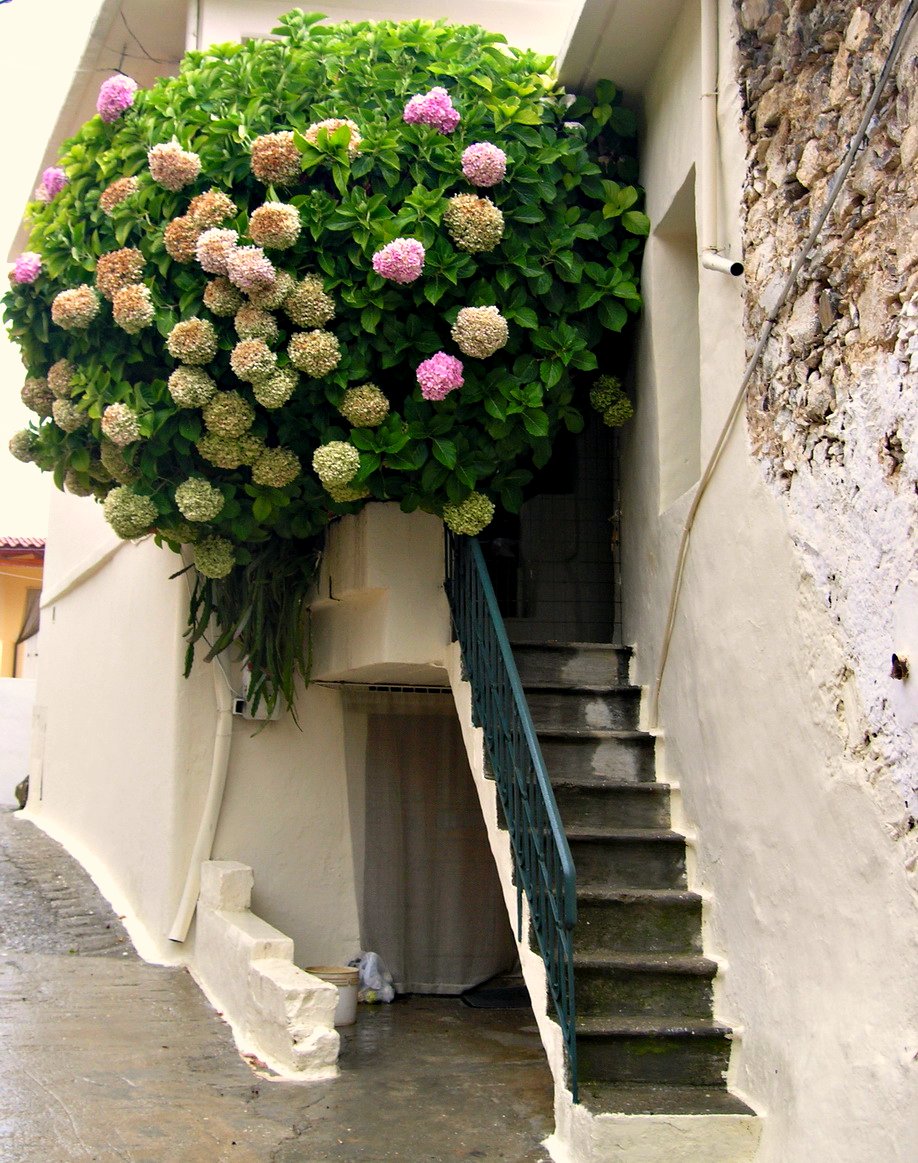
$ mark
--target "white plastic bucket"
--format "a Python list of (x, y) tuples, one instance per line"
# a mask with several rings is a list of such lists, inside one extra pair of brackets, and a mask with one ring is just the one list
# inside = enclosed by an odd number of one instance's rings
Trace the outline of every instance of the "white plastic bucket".
[(359, 973), (356, 968), (337, 966), (315, 966), (306, 968), (306, 972), (336, 986), (338, 990), (338, 999), (334, 1017), (334, 1025), (338, 1027), (354, 1024), (356, 1020), (356, 1014)]

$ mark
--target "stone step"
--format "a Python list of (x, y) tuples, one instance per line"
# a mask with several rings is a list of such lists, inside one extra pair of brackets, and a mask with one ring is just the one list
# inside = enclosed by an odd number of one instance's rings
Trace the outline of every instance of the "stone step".
[(588, 774), (615, 782), (648, 782), (654, 780), (655, 764), (655, 738), (647, 733), (635, 730), (542, 730), (538, 732), (540, 745), (548, 772), (552, 777), (565, 778)]
[(624, 952), (701, 953), (701, 932), (702, 902), (700, 895), (687, 891), (650, 889), (613, 889), (604, 887), (578, 892), (578, 918), (574, 933), (574, 946), (577, 953), (585, 955), (611, 950)]
[(655, 1084), (717, 1088), (723, 1086), (730, 1055), (730, 1030), (712, 1021), (673, 1021), (585, 1017), (577, 1021), (578, 1076), (581, 1081), (601, 1081), (622, 1084)]
[(682, 835), (663, 829), (617, 829), (569, 828), (566, 832), (576, 870), (578, 890), (601, 887), (674, 889), (685, 888), (685, 843)]
[(535, 642), (531, 643), (512, 643), (513, 654), (523, 683), (539, 682), (578, 686), (583, 684), (600, 686), (628, 685), (631, 648), (602, 643), (552, 642)]
[(564, 827), (658, 828), (667, 829), (670, 823), (669, 785), (659, 783), (616, 783), (598, 778), (583, 777), (579, 778), (550, 779)]
[(612, 1083), (588, 1082), (580, 1084), (579, 1098), (584, 1107), (594, 1113), (633, 1115), (734, 1115), (754, 1116), (755, 1112), (739, 1099), (725, 1089), (713, 1087), (641, 1084), (620, 1086)]
[(687, 1019), (710, 1020), (712, 1011), (712, 981), (717, 971), (716, 963), (698, 955), (623, 953), (616, 952), (587, 956), (575, 954), (574, 967), (577, 1013), (585, 1017), (667, 1019), (671, 1021)]
[(525, 691), (530, 711), (537, 733), (565, 730), (634, 730), (637, 725), (641, 692), (639, 688), (630, 686), (610, 687), (582, 685), (576, 688), (568, 688), (550, 684), (526, 684)]

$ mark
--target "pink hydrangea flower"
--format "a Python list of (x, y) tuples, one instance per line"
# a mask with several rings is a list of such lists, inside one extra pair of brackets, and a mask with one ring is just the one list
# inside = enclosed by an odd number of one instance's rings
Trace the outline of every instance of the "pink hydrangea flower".
[(441, 351), (421, 363), (418, 367), (416, 373), (422, 396), (428, 400), (441, 400), (453, 390), (462, 387), (464, 380), (462, 375), (463, 365), (459, 359)]
[(41, 182), (35, 191), (35, 198), (41, 201), (49, 202), (68, 184), (68, 179), (64, 170), (59, 167), (48, 167), (43, 173)]
[(31, 284), (38, 278), (42, 267), (40, 255), (34, 252), (26, 252), (22, 253), (16, 261), (10, 275), (11, 281), (16, 284)]
[(123, 74), (116, 74), (103, 82), (100, 88), (96, 104), (96, 108), (102, 120), (108, 123), (114, 122), (133, 104), (135, 91), (139, 88), (137, 82)]
[(462, 155), (462, 170), (464, 175), (472, 185), (482, 187), (492, 187), (505, 177), (507, 160), (505, 152), (491, 143), (482, 142), (469, 145)]
[(399, 238), (388, 244), (373, 255), (372, 265), (375, 272), (385, 278), (401, 284), (411, 283), (419, 277), (423, 270), (425, 259), (425, 249), (419, 241), (411, 238)]
[(442, 134), (448, 134), (454, 131), (460, 122), (460, 114), (454, 107), (447, 91), (438, 85), (425, 94), (417, 94), (410, 99), (403, 112), (403, 120), (409, 124), (423, 123), (432, 126)]

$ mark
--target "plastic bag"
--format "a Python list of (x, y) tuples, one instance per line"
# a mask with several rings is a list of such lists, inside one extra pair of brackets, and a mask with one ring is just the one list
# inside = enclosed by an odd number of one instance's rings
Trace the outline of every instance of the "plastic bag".
[(350, 961), (349, 965), (358, 969), (359, 975), (358, 1001), (366, 1003), (389, 1003), (394, 1000), (395, 994), (393, 979), (380, 956), (374, 952), (363, 952), (358, 956)]

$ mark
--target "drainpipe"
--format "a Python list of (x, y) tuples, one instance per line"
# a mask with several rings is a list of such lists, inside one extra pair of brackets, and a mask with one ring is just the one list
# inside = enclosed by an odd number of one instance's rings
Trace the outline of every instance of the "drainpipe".
[(718, 0), (701, 0), (701, 148), (700, 171), (701, 265), (706, 269), (736, 276), (743, 274), (743, 262), (727, 258), (720, 253), (717, 191), (720, 167), (717, 119), (718, 60)]
[(217, 712), (217, 719), (212, 766), (206, 799), (186, 877), (183, 893), (173, 925), (168, 935), (170, 940), (179, 943), (185, 941), (195, 911), (200, 889), (200, 876), (201, 864), (210, 858), (223, 799), (231, 750), (233, 723), (233, 694), (219, 661), (215, 659), (211, 666), (214, 684)]

